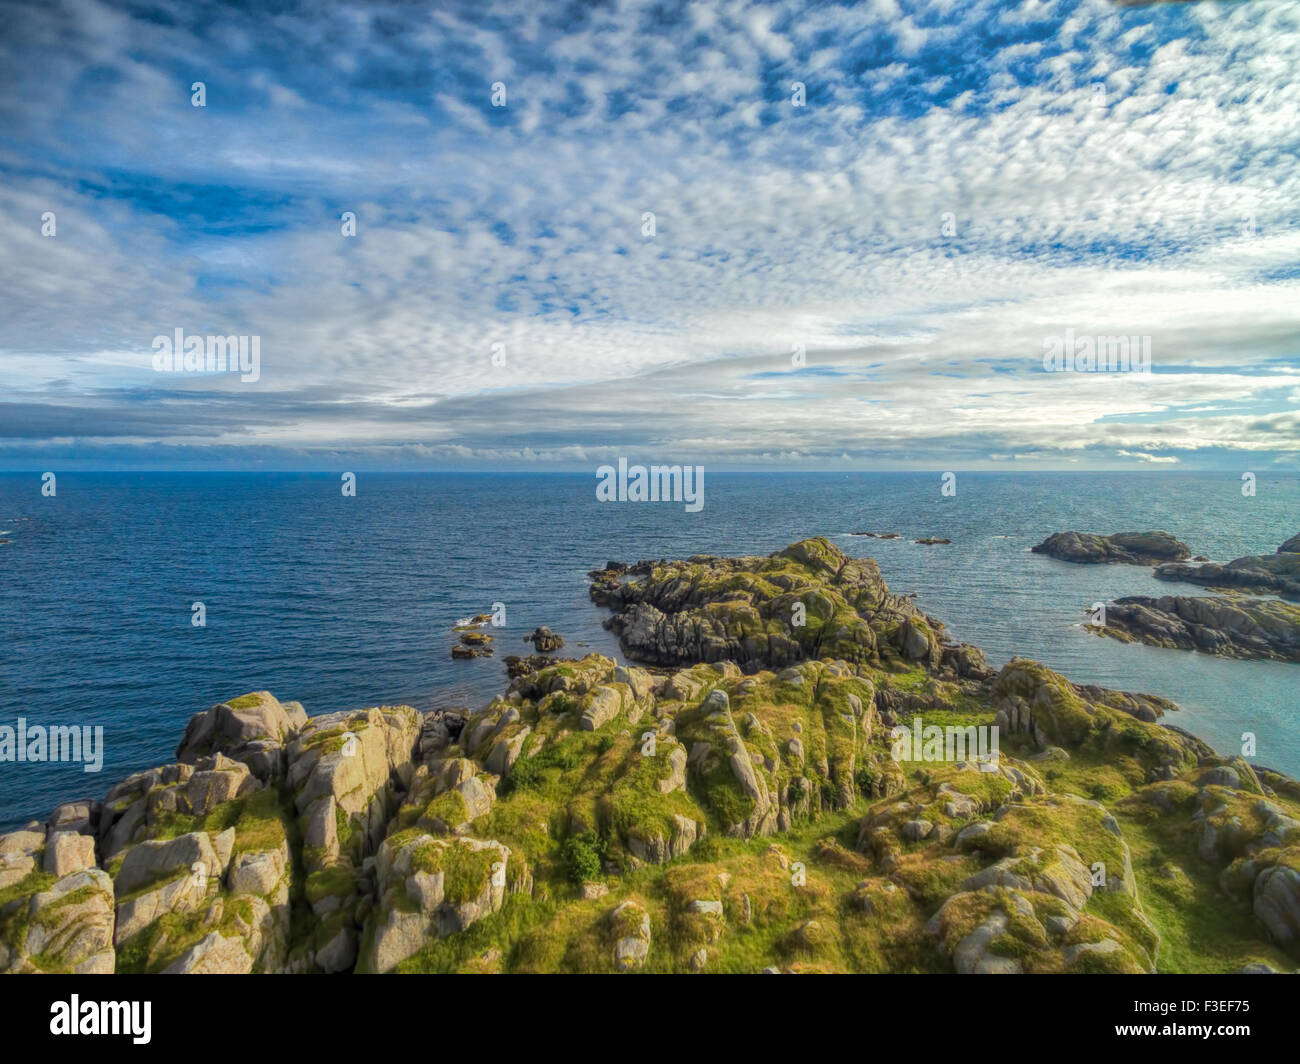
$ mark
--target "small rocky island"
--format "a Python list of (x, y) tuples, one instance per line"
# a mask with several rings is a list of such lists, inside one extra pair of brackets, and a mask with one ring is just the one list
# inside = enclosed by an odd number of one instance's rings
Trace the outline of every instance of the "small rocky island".
[(1152, 565), (1186, 560), (1191, 557), (1190, 548), (1167, 532), (1126, 532), (1104, 535), (1068, 531), (1053, 534), (1041, 543), (1031, 548), (1032, 552), (1075, 563)]
[[(592, 653), (578, 660), (513, 656), (506, 692), (475, 711), (384, 706), (320, 715), (261, 691), (230, 699), (192, 717), (172, 760), (0, 837), (0, 972), (829, 972), (1097, 973), (1294, 971), (1300, 961), (1300, 783), (1240, 757), (1225, 757), (1165, 720), (1177, 707), (1158, 696), (1083, 686), (1025, 658), (992, 669), (977, 648), (949, 641), (941, 623), (886, 586), (876, 566), (817, 537), (767, 556), (612, 564), (592, 574), (591, 591), (635, 666)], [(931, 721), (962, 730), (999, 729), (996, 760), (896, 758), (890, 730)]]
[(530, 634), (524, 637), (524, 641), (532, 643), (536, 652), (543, 653), (554, 651), (560, 649), (564, 646), (564, 638), (546, 626), (539, 626)]
[(480, 630), (492, 621), (489, 614), (478, 614), (456, 625), (453, 630), (459, 634), (459, 642), (451, 647), (451, 658), (465, 660), (494, 655), (493, 643), (494, 637)]
[(1300, 541), (1296, 535), (1281, 546), (1276, 554), (1242, 557), (1226, 565), (1169, 563), (1159, 565), (1153, 574), (1159, 579), (1204, 584), (1227, 593), (1213, 596), (1128, 596), (1106, 604), (1104, 623), (1087, 625), (1094, 632), (1127, 642), (1213, 654), (1226, 657), (1300, 662), (1300, 606), (1283, 600), (1252, 598), (1247, 592), (1278, 593), (1293, 599), (1300, 599)]
[(1132, 596), (1118, 599), (1106, 606), (1105, 625), (1098, 628), (1100, 633), (1123, 641), (1214, 654), (1227, 657), (1300, 662), (1300, 606), (1278, 600), (1235, 599), (1223, 597), (1164, 596), (1158, 597)]
[(1225, 564), (1208, 563), (1199, 565), (1181, 564), (1163, 564), (1156, 567), (1155, 575), (1158, 579), (1191, 583), (1211, 587), (1260, 594), (1274, 594), (1300, 602), (1300, 534), (1286, 541), (1272, 554), (1240, 557)]

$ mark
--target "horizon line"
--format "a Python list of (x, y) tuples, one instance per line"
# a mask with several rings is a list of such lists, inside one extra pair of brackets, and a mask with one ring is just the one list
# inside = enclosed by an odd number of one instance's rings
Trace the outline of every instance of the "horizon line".
[[(102, 468), (0, 468), (0, 476), (39, 475), (46, 471), (64, 474), (164, 473), (225, 475), (230, 474), (285, 474), (331, 476), (347, 472), (388, 475), (550, 475), (559, 476), (600, 475), (595, 471), (609, 462), (593, 468), (532, 469), (504, 468), (467, 469), (463, 468), (424, 468), (420, 469), (354, 466), (350, 469), (294, 468), (202, 468), (157, 466)], [(995, 468), (853, 469), (809, 469), (701, 468), (710, 473), (725, 475), (942, 475), (948, 472), (965, 475), (988, 474), (1079, 474), (1104, 473), (1142, 475), (1213, 474), (1239, 477), (1241, 472), (1234, 469), (1202, 467), (1171, 467), (1162, 465), (1151, 468), (1076, 467)], [(1266, 470), (1269, 474), (1300, 475), (1300, 468)]]

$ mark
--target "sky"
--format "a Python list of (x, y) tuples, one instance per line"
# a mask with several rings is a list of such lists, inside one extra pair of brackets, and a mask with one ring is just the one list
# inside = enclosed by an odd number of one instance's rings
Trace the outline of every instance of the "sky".
[[(587, 469), (618, 459), (744, 470), (1041, 469), (1300, 469), (1300, 0), (1225, 0), (1119, 8), (1107, 0), (862, 0), (852, 3), (505, 2), (333, 4), (0, 0), (0, 469)], [(157, 371), (155, 338), (183, 334), (257, 338), (259, 374)], [(1149, 371), (1049, 370), (1043, 356), (1056, 345), (1118, 335), (1149, 356)]]

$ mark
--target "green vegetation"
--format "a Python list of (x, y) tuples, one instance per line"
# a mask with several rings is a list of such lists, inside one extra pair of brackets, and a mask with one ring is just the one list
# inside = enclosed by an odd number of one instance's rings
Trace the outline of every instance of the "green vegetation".
[(579, 883), (599, 880), (602, 875), (602, 861), (606, 848), (605, 841), (596, 832), (588, 831), (568, 837), (563, 844), (564, 861), (569, 870), (570, 878)]

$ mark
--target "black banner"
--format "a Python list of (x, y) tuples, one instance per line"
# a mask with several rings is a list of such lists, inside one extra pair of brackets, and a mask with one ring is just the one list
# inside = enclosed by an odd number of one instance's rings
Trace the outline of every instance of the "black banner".
[[(530, 1029), (542, 1038), (558, 1024), (578, 1022), (586, 1037), (625, 1037), (649, 1023), (676, 1026), (710, 1002), (741, 1022), (725, 1024), (727, 1042), (751, 1032), (756, 1050), (778, 1049), (784, 1030), (793, 1047), (811, 1027), (848, 1022), (845, 1035), (860, 1038), (874, 1028), (895, 1038), (909, 1031), (979, 1041), (1000, 1037), (1065, 1036), (1076, 1051), (1119, 1043), (1276, 1043), (1294, 1032), (1294, 983), (1287, 980), (1226, 976), (977, 978), (927, 975), (852, 976), (774, 981), (765, 977), (698, 977), (707, 983), (683, 986), (684, 978), (612, 976), (515, 977), (508, 988), (480, 988), (463, 978), (431, 976), (355, 979), (292, 977), (79, 977), (17, 977), (3, 982), (3, 1024), (11, 1044), (88, 1047), (110, 1043), (129, 1054), (188, 1049), (248, 1038), (261, 1050), (282, 1040), (297, 1050), (375, 1050), (377, 1039), (401, 1038), (404, 1021), (427, 1033), (441, 1054), (462, 1038), (482, 1050), (497, 1035), (518, 1037)], [(776, 1028), (742, 1022), (754, 1013), (786, 1017)]]

